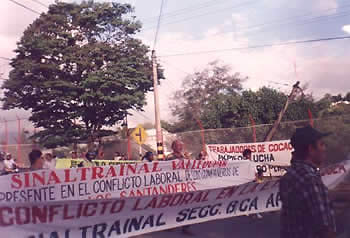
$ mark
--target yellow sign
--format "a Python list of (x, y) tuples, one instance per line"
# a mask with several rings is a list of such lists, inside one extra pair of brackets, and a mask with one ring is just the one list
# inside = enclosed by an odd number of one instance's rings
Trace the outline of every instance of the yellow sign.
[(144, 144), (144, 142), (145, 142), (147, 138), (147, 134), (144, 128), (140, 125), (136, 127), (131, 134), (131, 135), (136, 142), (140, 145)]
[[(84, 160), (80, 159), (57, 159), (56, 162), (56, 169), (77, 168), (76, 167)], [(123, 161), (105, 160), (93, 160), (93, 161), (96, 165), (97, 166), (111, 166), (121, 164), (135, 163), (140, 161)]]

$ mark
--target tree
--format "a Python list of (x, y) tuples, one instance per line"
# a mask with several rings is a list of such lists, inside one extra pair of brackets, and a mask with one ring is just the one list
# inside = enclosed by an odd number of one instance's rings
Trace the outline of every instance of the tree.
[[(134, 11), (129, 4), (109, 3), (95, 3), (91, 1), (84, 1), (80, 4), (74, 4), (58, 2), (50, 6), (48, 13), (43, 14), (26, 29), (16, 49), (16, 56), (11, 63), (13, 69), (2, 87), (5, 91), (3, 109), (21, 108), (32, 111), (30, 119), (36, 127), (45, 129), (36, 135), (40, 142), (53, 147), (91, 138), (93, 140), (104, 135), (114, 133), (102, 128), (114, 125), (124, 118), (128, 109), (141, 110), (145, 103), (145, 94), (152, 89), (152, 66), (148, 55), (149, 48), (133, 36), (140, 31), (141, 23), (128, 15)], [(163, 78), (162, 71), (159, 67), (159, 78)]]
[(244, 79), (239, 73), (231, 74), (231, 68), (227, 65), (220, 65), (218, 61), (214, 61), (209, 63), (207, 67), (203, 70), (187, 76), (184, 81), (181, 89), (174, 94), (174, 103), (171, 108), (173, 115), (179, 120), (173, 126), (179, 131), (195, 129), (199, 129), (197, 122), (206, 109), (210, 108), (212, 101), (217, 99), (217, 105), (221, 105), (219, 101), (230, 95), (237, 95), (242, 88), (241, 84)]

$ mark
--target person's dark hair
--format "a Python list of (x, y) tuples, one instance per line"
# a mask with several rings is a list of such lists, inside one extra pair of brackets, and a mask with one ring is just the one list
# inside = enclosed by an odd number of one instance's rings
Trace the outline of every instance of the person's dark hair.
[(294, 149), (293, 155), (293, 159), (302, 160), (304, 160), (308, 155), (309, 151), (309, 147), (310, 145), (315, 148), (316, 148), (316, 142), (309, 144), (305, 144), (296, 146)]
[(262, 168), (258, 168), (260, 169), (257, 169), (257, 175), (259, 176), (263, 176), (263, 172), (264, 173)]
[(150, 159), (150, 158), (153, 154), (153, 152), (149, 151), (148, 152), (147, 151), (143, 157), (143, 159)]
[(42, 156), (42, 152), (39, 150), (36, 149), (32, 150), (29, 154), (29, 158), (31, 165), (34, 165), (37, 160)]
[(245, 157), (249, 154), (252, 154), (252, 151), (249, 149), (245, 149), (243, 152), (243, 157)]

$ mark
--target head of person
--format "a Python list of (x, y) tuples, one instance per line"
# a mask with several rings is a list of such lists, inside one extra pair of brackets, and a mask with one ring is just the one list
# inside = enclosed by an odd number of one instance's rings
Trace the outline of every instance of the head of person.
[(36, 150), (32, 150), (29, 154), (29, 160), (31, 165), (31, 169), (37, 170), (38, 169), (42, 169), (44, 164), (44, 160), (42, 156), (42, 152), (40, 150), (34, 149)]
[(171, 147), (174, 153), (182, 153), (183, 149), (183, 144), (180, 140), (176, 140), (172, 143)]
[(85, 156), (87, 160), (91, 161), (95, 159), (96, 159), (97, 155), (98, 154), (94, 151), (91, 151), (91, 150), (87, 152)]
[(53, 155), (50, 153), (46, 153), (44, 157), (45, 157), (45, 160), (50, 161), (53, 159)]
[(71, 154), (71, 158), (75, 159), (79, 156), (77, 156), (77, 152), (76, 151), (72, 151)]
[(153, 153), (151, 151), (147, 151), (149, 152), (146, 152), (144, 158), (148, 160), (153, 161), (154, 157)]
[(198, 155), (197, 159), (200, 160), (204, 160), (207, 154), (206, 151), (201, 151)]
[(264, 169), (261, 168), (257, 169), (257, 177), (261, 179), (262, 177), (263, 179), (263, 170)]
[(7, 153), (5, 158), (7, 159), (5, 160), (11, 160), (12, 159), (12, 155), (9, 153)]
[(325, 160), (326, 156), (326, 146), (323, 140), (324, 137), (330, 135), (330, 133), (322, 133), (310, 126), (305, 126), (307, 127), (297, 128), (291, 139), (291, 144), (294, 148), (293, 159), (298, 160), (302, 160), (310, 162), (319, 167)]
[(243, 152), (243, 157), (247, 160), (251, 160), (252, 152), (250, 149), (245, 149)]
[(6, 160), (5, 159), (5, 153), (0, 151), (0, 161)]

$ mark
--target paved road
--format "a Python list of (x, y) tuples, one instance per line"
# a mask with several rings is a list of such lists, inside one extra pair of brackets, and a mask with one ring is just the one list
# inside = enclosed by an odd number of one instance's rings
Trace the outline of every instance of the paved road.
[[(178, 228), (172, 231), (165, 231), (152, 233), (132, 238), (187, 238), (185, 237), (192, 238), (279, 238), (279, 231), (280, 227), (279, 218), (279, 213), (274, 213), (272, 214), (264, 214), (262, 219), (259, 219), (245, 216), (241, 217), (232, 218), (217, 220), (199, 224), (195, 224), (190, 227), (190, 231), (194, 234), (192, 236), (183, 234), (181, 228)], [(337, 217), (337, 224), (339, 232), (336, 238), (350, 238), (350, 209), (344, 214)]]

